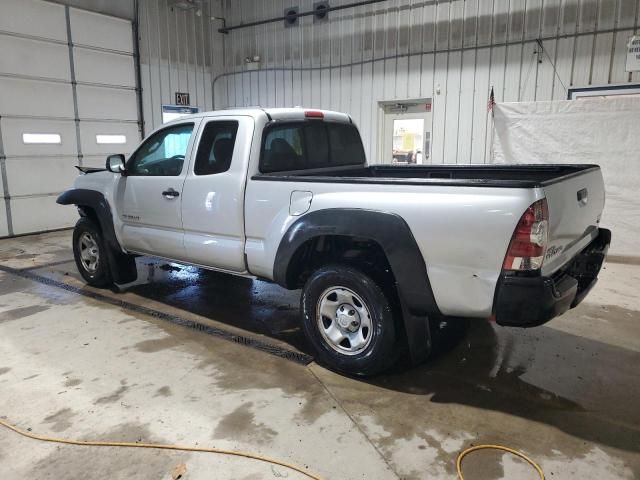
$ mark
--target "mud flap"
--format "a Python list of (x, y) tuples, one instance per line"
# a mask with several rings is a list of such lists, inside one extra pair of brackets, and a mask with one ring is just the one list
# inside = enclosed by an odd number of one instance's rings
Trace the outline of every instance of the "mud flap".
[(417, 365), (427, 360), (431, 354), (432, 348), (432, 338), (429, 317), (425, 315), (417, 315), (411, 312), (402, 300), (402, 311), (404, 327), (406, 335), (409, 352), (412, 364)]
[(131, 255), (124, 254), (109, 247), (108, 255), (108, 259), (111, 276), (115, 284), (124, 284), (132, 282), (137, 279), (137, 269), (135, 259), (136, 258)]

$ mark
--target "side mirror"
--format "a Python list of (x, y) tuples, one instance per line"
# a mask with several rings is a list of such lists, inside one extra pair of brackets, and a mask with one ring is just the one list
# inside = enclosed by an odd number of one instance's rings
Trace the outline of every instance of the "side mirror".
[(122, 154), (114, 154), (108, 156), (106, 162), (106, 169), (113, 173), (118, 173), (123, 174), (125, 171), (125, 156)]

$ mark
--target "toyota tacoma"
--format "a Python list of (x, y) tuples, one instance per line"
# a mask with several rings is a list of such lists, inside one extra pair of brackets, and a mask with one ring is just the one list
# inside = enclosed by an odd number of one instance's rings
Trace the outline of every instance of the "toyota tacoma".
[(578, 304), (594, 284), (610, 243), (611, 232), (599, 226), (605, 199), (603, 178), (598, 165), (368, 165), (358, 129), (348, 114), (320, 110), (254, 108), (201, 113), (174, 120), (151, 133), (130, 156), (110, 155), (104, 169), (81, 167), (73, 188), (58, 196), (60, 205), (77, 205), (80, 215), (73, 234), (73, 250), (79, 272), (90, 285), (101, 288), (136, 280), (136, 255), (150, 255), (232, 274), (269, 280), (287, 289), (301, 289), (301, 325), (319, 361), (337, 370), (353, 375), (372, 375), (389, 368), (404, 350), (415, 363), (427, 359), (437, 341), (436, 329), (451, 319), (490, 319), (503, 326), (531, 327), (543, 324)]

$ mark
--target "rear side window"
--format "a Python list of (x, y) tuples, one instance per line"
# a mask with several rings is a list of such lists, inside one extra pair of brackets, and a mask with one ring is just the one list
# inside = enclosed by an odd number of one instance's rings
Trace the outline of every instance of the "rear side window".
[(323, 168), (350, 165), (362, 165), (366, 160), (359, 133), (356, 127), (350, 124), (314, 121), (307, 121), (272, 125), (265, 130), (260, 161), (260, 169), (262, 173)]
[(195, 175), (208, 175), (220, 173), (227, 171), (230, 167), (232, 159), (238, 127), (238, 121), (210, 121), (205, 127), (198, 147), (194, 169)]
[(303, 169), (306, 162), (303, 151), (303, 129), (299, 126), (279, 126), (270, 129), (265, 137), (262, 156), (263, 167), (262, 171), (267, 172)]

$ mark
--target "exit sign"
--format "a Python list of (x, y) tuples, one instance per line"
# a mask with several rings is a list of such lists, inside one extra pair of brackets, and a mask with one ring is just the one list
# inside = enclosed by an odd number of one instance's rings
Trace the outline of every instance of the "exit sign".
[(188, 93), (179, 92), (175, 92), (175, 104), (178, 105), (186, 106), (190, 105), (190, 94)]

